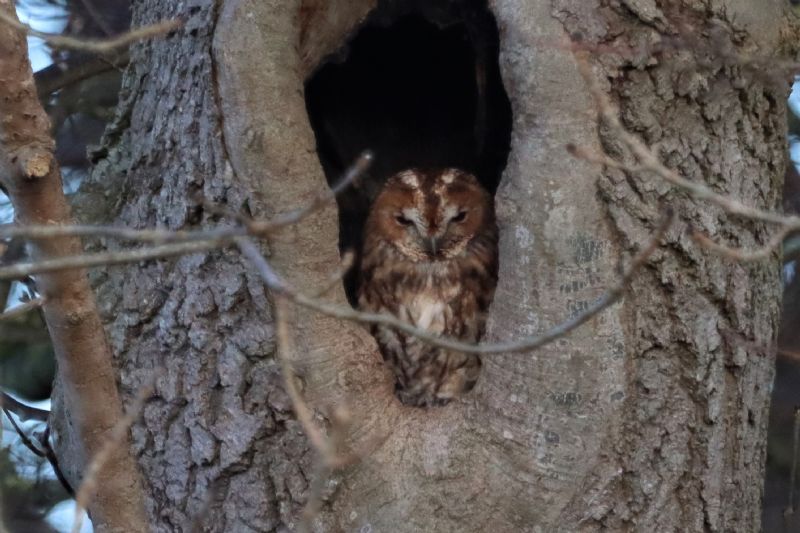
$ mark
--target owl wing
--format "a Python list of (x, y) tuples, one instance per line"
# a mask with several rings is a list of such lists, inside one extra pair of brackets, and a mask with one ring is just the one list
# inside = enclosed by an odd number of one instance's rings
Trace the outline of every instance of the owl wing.
[[(371, 331), (379, 346), (382, 356), (394, 373), (398, 398), (406, 405), (424, 406), (441, 405), (474, 385), (480, 369), (480, 360), (477, 356), (443, 349), (422, 341), (415, 337), (385, 326), (372, 326)], [(362, 309), (378, 313), (386, 313), (424, 329), (451, 337), (472, 341), (477, 340), (483, 323), (482, 313), (478, 311), (474, 293), (460, 291), (459, 297), (449, 303), (431, 299), (427, 303), (412, 305), (413, 295), (419, 294), (419, 289), (409, 280), (400, 275), (384, 275), (387, 269), (380, 269), (382, 274), (374, 278), (375, 272), (367, 272), (360, 287), (359, 304)], [(469, 313), (462, 313), (468, 308), (473, 310)]]

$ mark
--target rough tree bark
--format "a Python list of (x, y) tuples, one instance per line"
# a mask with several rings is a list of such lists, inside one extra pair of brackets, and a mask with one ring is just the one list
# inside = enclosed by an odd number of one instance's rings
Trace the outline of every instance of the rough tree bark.
[[(595, 54), (595, 72), (621, 107), (626, 126), (660, 149), (667, 163), (685, 175), (764, 208), (778, 208), (785, 147), (784, 104), (787, 88), (733, 55), (771, 56), (784, 49), (783, 1), (673, 2), (659, 8), (654, 1), (490, 1), (500, 29), (502, 74), (514, 113), (511, 155), (496, 198), (501, 234), (500, 279), (487, 338), (503, 340), (538, 332), (578, 311), (615, 281), (616, 263), (643, 243), (659, 218), (659, 205), (672, 204), (681, 219), (624, 301), (567, 338), (532, 353), (489, 356), (475, 391), (462, 402), (429, 411), (403, 408), (392, 397), (390, 378), (364, 328), (300, 310), (293, 315), (294, 361), (308, 399), (322, 417), (332, 406), (346, 404), (356, 422), (348, 439), (354, 446), (379, 436), (381, 445), (362, 462), (332, 476), (316, 526), (323, 531), (753, 531), (758, 529), (773, 345), (780, 299), (778, 256), (761, 264), (740, 265), (698, 249), (685, 233), (688, 224), (744, 247), (767, 241), (769, 228), (735, 219), (646, 175), (624, 175), (570, 159), (563, 148), (570, 142), (626, 158), (617, 141), (597, 124), (592, 102), (567, 45), (569, 35)], [(303, 82), (324, 55), (337, 49), (376, 3), (369, 0), (193, 0), (184, 4), (143, 0), (134, 5), (137, 24), (180, 15), (187, 23), (175, 36), (133, 47), (116, 122), (107, 133), (95, 172), (78, 199), (86, 221), (175, 228), (215, 225), (220, 216), (203, 209), (202, 199), (264, 217), (301, 205), (326, 188), (303, 100)], [(164, 365), (156, 394), (133, 433), (155, 531), (181, 530), (198, 515), (208, 531), (268, 531), (292, 528), (310, 487), (313, 453), (292, 413), (275, 358), (269, 298), (250, 266), (232, 250), (105, 270), (95, 280), (126, 396), (157, 366)], [(277, 236), (268, 252), (276, 268), (309, 292), (324, 285), (338, 257), (336, 211), (333, 206)], [(342, 289), (330, 298), (345, 305)]]

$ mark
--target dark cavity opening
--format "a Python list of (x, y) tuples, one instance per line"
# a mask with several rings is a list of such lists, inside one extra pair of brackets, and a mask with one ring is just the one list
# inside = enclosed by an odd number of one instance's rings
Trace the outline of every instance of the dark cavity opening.
[[(376, 155), (369, 173), (358, 184), (339, 196), (340, 249), (360, 252), (363, 227), (371, 203), (388, 177), (410, 167), (456, 167), (472, 172), (493, 195), (496, 190), (509, 153), (512, 118), (510, 103), (503, 87), (498, 64), (499, 38), (495, 19), (483, 1), (385, 0), (378, 6), (343, 48), (327, 58), (307, 81), (305, 91), (307, 110), (316, 137), (318, 154), (329, 184), (333, 185), (361, 152), (367, 148)], [(354, 303), (357, 267), (344, 281), (349, 300)]]

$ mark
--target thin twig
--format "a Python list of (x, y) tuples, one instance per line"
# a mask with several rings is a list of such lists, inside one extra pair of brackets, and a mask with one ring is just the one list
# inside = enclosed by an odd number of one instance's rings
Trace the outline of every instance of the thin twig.
[[(41, 448), (36, 447), (33, 443), (25, 434), (15, 421), (11, 414), (12, 410), (4, 403), (10, 398), (4, 392), (4, 398), (3, 411), (15, 430), (23, 444), (35, 455), (46, 459), (51, 466), (58, 480), (69, 496), (74, 496), (74, 491), (62, 471), (56, 455), (49, 442), (50, 428), (49, 424), (45, 427), (45, 431), (37, 437)], [(20, 417), (20, 420), (25, 420)]]
[[(276, 338), (277, 342), (276, 353), (281, 366), (285, 386), (291, 400), (295, 414), (312, 446), (317, 457), (308, 494), (308, 498), (298, 525), (298, 532), (306, 533), (311, 530), (310, 523), (317, 514), (321, 505), (322, 492), (331, 470), (337, 463), (337, 450), (335, 442), (325, 436), (314, 421), (311, 409), (306, 403), (296, 384), (296, 377), (291, 365), (293, 345), (288, 329), (288, 302), (283, 295), (277, 294), (274, 303), (276, 326)], [(242, 248), (246, 248), (250, 245), (256, 246), (250, 241), (243, 238), (236, 243)]]
[(330, 416), (331, 424), (330, 434), (328, 441), (329, 457), (320, 456), (315, 465), (310, 486), (308, 491), (307, 500), (301, 515), (298, 527), (298, 533), (305, 533), (311, 532), (313, 522), (321, 510), (326, 483), (334, 470), (359, 460), (366, 455), (350, 456), (355, 458), (344, 461), (340, 455), (351, 420), (349, 414), (344, 408), (334, 409)]
[(317, 197), (306, 206), (289, 212), (264, 222), (252, 222), (249, 229), (251, 235), (263, 235), (276, 229), (296, 224), (326, 205), (361, 177), (373, 162), (374, 156), (371, 151), (367, 150), (362, 152), (352, 165), (346, 170), (343, 178), (327, 191)]
[(331, 473), (331, 469), (324, 460), (317, 460), (313, 469), (311, 481), (308, 492), (306, 503), (301, 514), (297, 529), (298, 533), (310, 533), (312, 530), (312, 523), (321, 510), (323, 494), (326, 483)]
[(800, 363), (800, 352), (791, 350), (787, 350), (779, 348), (777, 351), (777, 355), (785, 357), (789, 359), (794, 363)]
[(338, 286), (353, 266), (355, 261), (355, 253), (351, 250), (347, 250), (342, 256), (338, 267), (328, 278), (323, 286), (323, 288), (315, 293), (313, 297), (318, 299), (324, 296)]
[(86, 237), (109, 238), (130, 241), (145, 242), (159, 244), (208, 240), (219, 240), (248, 234), (247, 228), (241, 227), (222, 227), (205, 230), (134, 229), (109, 226), (77, 225), (32, 225), (18, 226), (11, 224), (0, 225), (0, 238), (54, 239), (66, 237)]
[(791, 225), (800, 229), (800, 217), (784, 215), (748, 206), (731, 197), (720, 194), (703, 184), (691, 181), (665, 166), (654, 152), (638, 137), (627, 130), (621, 123), (618, 111), (596, 80), (591, 70), (591, 66), (583, 53), (576, 53), (577, 62), (580, 73), (587, 84), (602, 118), (611, 128), (620, 140), (624, 142), (639, 161), (641, 170), (651, 171), (664, 180), (678, 187), (687, 191), (697, 198), (710, 201), (731, 214), (780, 225)]
[(574, 146), (568, 146), (568, 150), (574, 155), (595, 163), (601, 164), (630, 173), (650, 172), (667, 182), (689, 193), (697, 199), (709, 201), (722, 209), (729, 214), (780, 226), (779, 230), (766, 246), (750, 252), (731, 248), (717, 243), (702, 235), (694, 234), (697, 243), (713, 252), (741, 261), (753, 261), (766, 259), (778, 248), (785, 237), (792, 233), (800, 231), (800, 217), (786, 215), (749, 206), (731, 197), (716, 192), (705, 184), (688, 180), (662, 163), (658, 155), (637, 136), (628, 131), (621, 122), (618, 110), (596, 80), (585, 52), (576, 47), (573, 51), (577, 60), (578, 68), (589, 89), (601, 117), (614, 133), (628, 148), (638, 161), (637, 165), (627, 165), (611, 158), (604, 154), (599, 155)]
[(552, 329), (544, 335), (506, 344), (476, 346), (430, 334), (392, 316), (358, 312), (352, 309), (325, 303), (303, 295), (292, 288), (276, 273), (251, 238), (238, 237), (236, 243), (242, 253), (255, 267), (273, 295), (276, 320), (277, 354), (283, 371), (285, 383), (297, 417), (320, 458), (310, 487), (309, 498), (299, 525), (300, 531), (309, 531), (312, 522), (319, 510), (324, 483), (333, 464), (338, 463), (338, 446), (325, 436), (314, 422), (311, 410), (306, 404), (296, 385), (289, 354), (293, 352), (291, 337), (288, 331), (287, 304), (290, 301), (335, 317), (362, 322), (377, 323), (400, 329), (434, 345), (470, 353), (484, 353), (513, 352), (533, 349), (565, 335), (620, 299), (635, 273), (658, 247), (663, 236), (673, 221), (673, 214), (669, 212), (648, 244), (634, 259), (623, 275), (619, 283), (584, 312)]
[(0, 314), (0, 322), (14, 318), (25, 314), (32, 310), (39, 309), (44, 303), (44, 298), (35, 298)]
[(18, 435), (22, 443), (36, 456), (44, 458), (46, 453), (37, 448), (33, 443), (25, 434), (15, 421), (10, 410), (3, 405), (3, 411)]
[(0, 9), (0, 21), (23, 33), (42, 39), (53, 48), (75, 50), (98, 54), (107, 54), (128, 46), (135, 42), (155, 37), (177, 29), (182, 26), (183, 22), (179, 20), (169, 20), (138, 28), (106, 40), (87, 39), (43, 32), (34, 29), (28, 25), (19, 21)]
[(327, 192), (318, 196), (307, 205), (280, 215), (266, 221), (249, 221), (245, 227), (227, 227), (196, 231), (140, 230), (102, 226), (59, 225), (17, 226), (7, 224), (0, 226), (0, 238), (26, 237), (32, 239), (54, 239), (66, 237), (104, 237), (158, 243), (178, 243), (120, 252), (104, 252), (71, 256), (35, 262), (14, 264), (0, 268), (0, 279), (19, 279), (26, 276), (69, 269), (121, 264), (200, 252), (229, 245), (234, 239), (247, 235), (265, 235), (291, 225), (296, 224), (320, 209), (353, 183), (366, 171), (373, 159), (371, 152), (365, 150), (347, 170), (342, 179)]
[(527, 337), (509, 342), (477, 345), (439, 336), (416, 327), (391, 315), (361, 312), (348, 307), (323, 302), (300, 293), (286, 283), (274, 270), (252, 241), (245, 238), (238, 239), (237, 244), (244, 256), (253, 263), (264, 282), (275, 296), (288, 299), (298, 305), (312, 309), (326, 315), (345, 320), (386, 326), (402, 331), (432, 345), (464, 353), (484, 355), (531, 351), (566, 335), (621, 299), (631, 279), (658, 247), (661, 239), (671, 224), (674, 217), (670, 211), (661, 223), (648, 244), (636, 255), (618, 283), (580, 313), (555, 326), (541, 335)]
[[(260, 234), (298, 222), (319, 208), (340, 190), (350, 184), (369, 164), (372, 155), (365, 153), (356, 162), (337, 186), (328, 194), (320, 196), (306, 207), (289, 212), (272, 220), (248, 223), (247, 228), (224, 228), (200, 232), (167, 232), (163, 230), (130, 230), (122, 228), (104, 228), (68, 226), (39, 226), (35, 228), (1, 228), (0, 235), (25, 235), (36, 239), (78, 234), (129, 237), (144, 240), (151, 239), (168, 240), (200, 236), (215, 239), (180, 243), (122, 252), (107, 252), (66, 257), (32, 263), (19, 264), (0, 268), (0, 279), (14, 279), (38, 273), (74, 268), (126, 263), (205, 251), (225, 245), (229, 239), (235, 241), (245, 255), (254, 263), (268, 287), (297, 304), (340, 319), (387, 326), (403, 331), (433, 345), (466, 353), (487, 355), (497, 353), (530, 351), (565, 335), (581, 325), (620, 299), (631, 276), (655, 249), (652, 244), (636, 257), (619, 284), (610, 290), (581, 313), (556, 326), (544, 334), (506, 343), (475, 345), (437, 336), (390, 315), (360, 312), (351, 308), (326, 303), (305, 295), (288, 286), (273, 269), (251, 241), (239, 235), (246, 232)], [(665, 227), (655, 235), (654, 243), (664, 234)]]
[[(341, 408), (333, 411), (330, 416), (331, 424), (330, 436), (326, 437), (313, 420), (313, 414), (296, 385), (296, 377), (291, 366), (291, 361), (294, 348), (288, 329), (288, 301), (284, 295), (277, 293), (274, 304), (276, 325), (277, 354), (281, 367), (285, 385), (293, 406), (294, 411), (315, 451), (317, 457), (305, 506), (298, 525), (298, 532), (303, 533), (311, 531), (311, 524), (321, 508), (323, 492), (327, 480), (332, 470), (346, 466), (355, 460), (359, 460), (364, 455), (341, 454), (350, 418), (346, 411)], [(257, 252), (257, 248), (251, 240), (242, 238), (236, 241), (238, 246), (249, 255)]]
[(91, 237), (110, 238), (159, 244), (194, 241), (229, 241), (240, 236), (264, 236), (281, 229), (298, 223), (326, 205), (353, 183), (367, 170), (373, 159), (371, 152), (365, 150), (346, 171), (342, 179), (326, 192), (317, 196), (305, 206), (279, 215), (269, 220), (244, 220), (244, 226), (214, 228), (206, 230), (133, 229), (108, 226), (74, 225), (35, 225), (18, 226), (11, 224), (0, 225), (0, 238), (56, 239), (70, 236), (75, 237)]
[(320, 209), (353, 183), (363, 174), (372, 162), (373, 155), (365, 150), (347, 170), (342, 179), (327, 192), (318, 196), (307, 205), (280, 215), (266, 221), (248, 221), (244, 227), (225, 227), (193, 231), (175, 231), (156, 229), (137, 230), (104, 226), (60, 225), (39, 225), (17, 226), (10, 224), (0, 225), (0, 238), (25, 237), (31, 239), (57, 239), (65, 237), (103, 237), (146, 242), (170, 244), (132, 250), (83, 254), (27, 263), (18, 263), (0, 268), (0, 279), (19, 279), (26, 276), (69, 269), (121, 264), (201, 252), (230, 245), (235, 238), (250, 235), (262, 236), (297, 223)]
[[(72, 533), (79, 533), (83, 519), (83, 510), (87, 508), (92, 494), (96, 489), (98, 474), (104, 466), (113, 452), (121, 446), (131, 426), (140, 415), (146, 401), (151, 397), (153, 390), (153, 379), (140, 388), (136, 398), (123, 417), (120, 418), (112, 429), (109, 437), (99, 451), (91, 460), (87, 468), (83, 479), (76, 496), (76, 505)], [(127, 454), (127, 449), (122, 452)]]
[(28, 420), (35, 420), (44, 422), (48, 420), (49, 416), (49, 411), (35, 408), (18, 401), (10, 395), (4, 391), (0, 393), (0, 404), (5, 409), (7, 409), (14, 413), (20, 420), (24, 422)]
[(81, 268), (123, 264), (202, 252), (221, 247), (226, 243), (222, 240), (189, 242), (142, 248), (124, 251), (91, 253), (25, 263), (21, 263), (0, 267), (0, 280), (7, 279), (18, 279), (32, 275)]
[(80, 0), (89, 15), (97, 26), (104, 32), (106, 36), (110, 36), (114, 33), (111, 28), (106, 21), (102, 15), (91, 0)]
[[(291, 400), (296, 417), (301, 424), (313, 447), (320, 455), (327, 458), (330, 453), (327, 439), (313, 420), (313, 415), (298, 389), (295, 374), (290, 362), (294, 349), (288, 329), (288, 323), (287, 314), (288, 310), (286, 298), (278, 293), (274, 302), (276, 329), (276, 354), (281, 367), (287, 392)], [(252, 241), (241, 239), (244, 243), (237, 240), (237, 245), (242, 249), (251, 246), (255, 246)]]
[(50, 443), (49, 437), (50, 435), (50, 426), (48, 423), (42, 435), (39, 436), (38, 439), (43, 451), (45, 452), (45, 456), (50, 464), (58, 480), (69, 496), (74, 497), (75, 493), (74, 490), (61, 469), (58, 459)]
[(732, 248), (721, 244), (714, 241), (707, 236), (696, 230), (691, 233), (691, 238), (701, 246), (717, 254), (739, 262), (750, 262), (763, 260), (771, 256), (777, 252), (786, 236), (794, 231), (786, 225), (773, 236), (767, 244), (755, 250), (747, 251), (737, 248)]
[[(242, 236), (232, 238), (248, 258), (255, 263), (263, 279), (270, 289), (281, 293), (294, 303), (334, 317), (350, 321), (388, 326), (405, 332), (433, 345), (466, 353), (486, 355), (507, 352), (520, 352), (533, 350), (567, 334), (613, 304), (621, 298), (629, 279), (655, 249), (649, 246), (637, 256), (619, 284), (610, 290), (579, 314), (556, 326), (544, 334), (506, 343), (476, 345), (442, 337), (420, 329), (391, 315), (360, 312), (351, 308), (327, 303), (305, 295), (289, 287), (271, 267), (256, 248), (251, 249), (252, 242)], [(227, 243), (229, 237), (221, 237), (217, 240), (187, 242), (121, 252), (107, 252), (66, 257), (36, 262), (18, 264), (0, 268), (0, 279), (16, 279), (34, 274), (74, 268), (119, 264), (201, 252), (220, 247)], [(656, 239), (663, 235), (661, 231), (656, 234)], [(306, 209), (301, 211), (307, 214), (312, 211)]]
[(49, 441), (50, 431), (49, 423), (45, 428), (44, 432), (37, 437), (41, 449), (36, 447), (31, 440), (27, 437), (19, 426), (15, 422), (5, 404), (3, 410), (12, 425), (20, 438), (22, 443), (33, 453), (39, 457), (45, 458), (51, 466), (56, 477), (69, 496), (74, 496), (74, 491), (62, 471), (57, 457)]
[(51, 94), (79, 82), (109, 71), (124, 67), (129, 61), (129, 52), (125, 50), (112, 55), (90, 58), (81, 56), (79, 63), (68, 62), (68, 66), (65, 70), (60, 63), (55, 63), (33, 74), (40, 100), (44, 100)]

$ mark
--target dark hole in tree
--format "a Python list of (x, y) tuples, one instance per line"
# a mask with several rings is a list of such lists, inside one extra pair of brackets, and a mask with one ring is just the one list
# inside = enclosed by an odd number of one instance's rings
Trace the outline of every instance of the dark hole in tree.
[[(483, 1), (387, 1), (380, 3), (345, 46), (327, 59), (307, 81), (305, 91), (307, 109), (316, 138), (318, 154), (329, 184), (335, 184), (349, 164), (365, 149), (373, 151), (376, 157), (368, 175), (338, 198), (340, 227), (340, 249), (360, 252), (363, 226), (371, 203), (388, 177), (406, 168), (457, 167), (472, 172), (493, 195), (496, 190), (509, 153), (511, 128), (511, 107), (501, 81), (498, 63), (499, 37), (495, 20)], [(348, 298), (354, 304), (356, 273), (355, 267), (344, 281)]]

